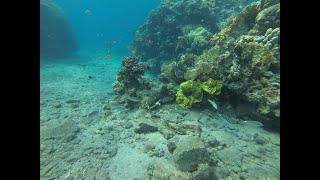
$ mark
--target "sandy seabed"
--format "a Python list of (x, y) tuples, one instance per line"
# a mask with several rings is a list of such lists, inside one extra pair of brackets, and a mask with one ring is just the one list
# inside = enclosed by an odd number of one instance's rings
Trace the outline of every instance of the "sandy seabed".
[[(114, 100), (116, 95), (112, 89), (112, 84), (115, 80), (117, 71), (120, 67), (122, 56), (114, 57), (110, 59), (98, 61), (86, 60), (72, 60), (41, 63), (40, 72), (40, 173), (41, 179), (88, 179), (92, 180), (109, 179), (115, 180), (138, 179), (184, 179), (176, 177), (186, 177), (189, 173), (179, 171), (168, 148), (168, 143), (171, 138), (183, 136), (199, 136), (206, 146), (208, 152), (216, 161), (215, 169), (220, 179), (280, 179), (280, 137), (279, 133), (267, 131), (260, 127), (256, 127), (244, 124), (235, 123), (234, 118), (232, 122), (227, 114), (218, 114), (214, 112), (203, 115), (200, 110), (187, 110), (179, 108), (176, 104), (170, 104), (162, 105), (152, 112), (142, 109), (128, 110)], [(137, 133), (133, 130), (141, 123), (151, 124), (159, 129), (155, 132)]]

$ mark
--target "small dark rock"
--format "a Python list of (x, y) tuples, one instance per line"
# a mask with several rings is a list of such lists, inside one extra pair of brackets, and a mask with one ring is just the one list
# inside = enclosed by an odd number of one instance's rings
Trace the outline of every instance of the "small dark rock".
[(71, 103), (80, 103), (82, 101), (78, 100), (71, 99), (71, 100), (66, 101), (66, 103), (70, 104)]
[(214, 180), (218, 180), (218, 179), (215, 174), (214, 169), (206, 164), (203, 165), (201, 164), (198, 169), (198, 170), (192, 173), (192, 177), (194, 177), (191, 179), (199, 180), (203, 180), (207, 179)]
[(139, 126), (140, 127), (138, 127), (133, 131), (140, 134), (143, 133), (155, 132), (158, 131), (158, 128), (154, 126), (144, 123), (140, 123)]
[(262, 145), (267, 143), (267, 139), (257, 134), (255, 134), (253, 138), (254, 138), (254, 140), (257, 144), (261, 144)]
[(97, 115), (98, 115), (99, 112), (95, 110), (95, 111), (90, 112), (87, 116), (87, 117), (91, 117)]
[(72, 176), (68, 176), (67, 180), (74, 180), (74, 177)]
[(117, 153), (118, 148), (117, 147), (113, 147), (109, 150), (110, 156), (110, 157), (114, 157)]
[(215, 138), (211, 139), (210, 138), (207, 142), (210, 147), (216, 147), (220, 145), (221, 145), (219, 141)]
[(73, 140), (76, 136), (76, 134), (75, 133), (71, 133), (69, 134), (64, 138), (62, 142), (65, 143), (67, 143)]
[(169, 141), (167, 145), (168, 151), (172, 154), (176, 148), (176, 144), (173, 142)]
[(57, 103), (53, 105), (55, 108), (61, 108), (63, 106), (61, 104)]
[(72, 108), (76, 108), (80, 106), (77, 104), (72, 104), (71, 106)]

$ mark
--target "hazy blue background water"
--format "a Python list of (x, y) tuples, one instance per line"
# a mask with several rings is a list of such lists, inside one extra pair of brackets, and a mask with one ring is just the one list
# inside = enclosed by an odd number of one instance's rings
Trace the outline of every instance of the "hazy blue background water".
[[(146, 19), (149, 12), (153, 9), (155, 9), (160, 2), (160, 0), (54, 0), (53, 2), (57, 3), (63, 10), (73, 29), (79, 43), (80, 50), (98, 48), (106, 50), (106, 41), (116, 41), (117, 43), (112, 45), (114, 50), (116, 46), (125, 49), (133, 39), (134, 33), (138, 28)], [(84, 12), (88, 9), (92, 12), (92, 16), (87, 16)], [(119, 39), (122, 42), (119, 44)]]

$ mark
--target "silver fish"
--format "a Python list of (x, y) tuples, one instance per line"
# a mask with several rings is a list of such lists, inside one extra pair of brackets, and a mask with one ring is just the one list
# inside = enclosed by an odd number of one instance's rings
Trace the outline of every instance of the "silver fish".
[(263, 125), (261, 122), (257, 121), (243, 121), (244, 124), (257, 127), (262, 127)]
[(137, 97), (129, 97), (128, 100), (134, 102), (139, 102), (141, 100)]
[(218, 107), (214, 100), (212, 100), (208, 99), (208, 100), (215, 109), (218, 109)]

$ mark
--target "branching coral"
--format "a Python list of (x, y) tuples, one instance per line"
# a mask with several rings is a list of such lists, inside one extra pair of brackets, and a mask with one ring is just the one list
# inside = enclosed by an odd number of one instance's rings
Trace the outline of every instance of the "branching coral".
[(139, 63), (137, 58), (133, 57), (127, 57), (122, 60), (121, 66), (122, 65), (117, 75), (117, 82), (114, 83), (112, 87), (115, 91), (119, 93), (118, 100), (123, 103), (127, 106), (130, 106), (130, 102), (134, 102), (133, 100), (137, 101), (136, 97), (137, 95), (137, 91), (140, 90), (146, 89), (150, 89), (152, 84), (151, 83), (147, 78), (143, 76), (145, 72), (148, 68), (148, 64), (146, 63)]

